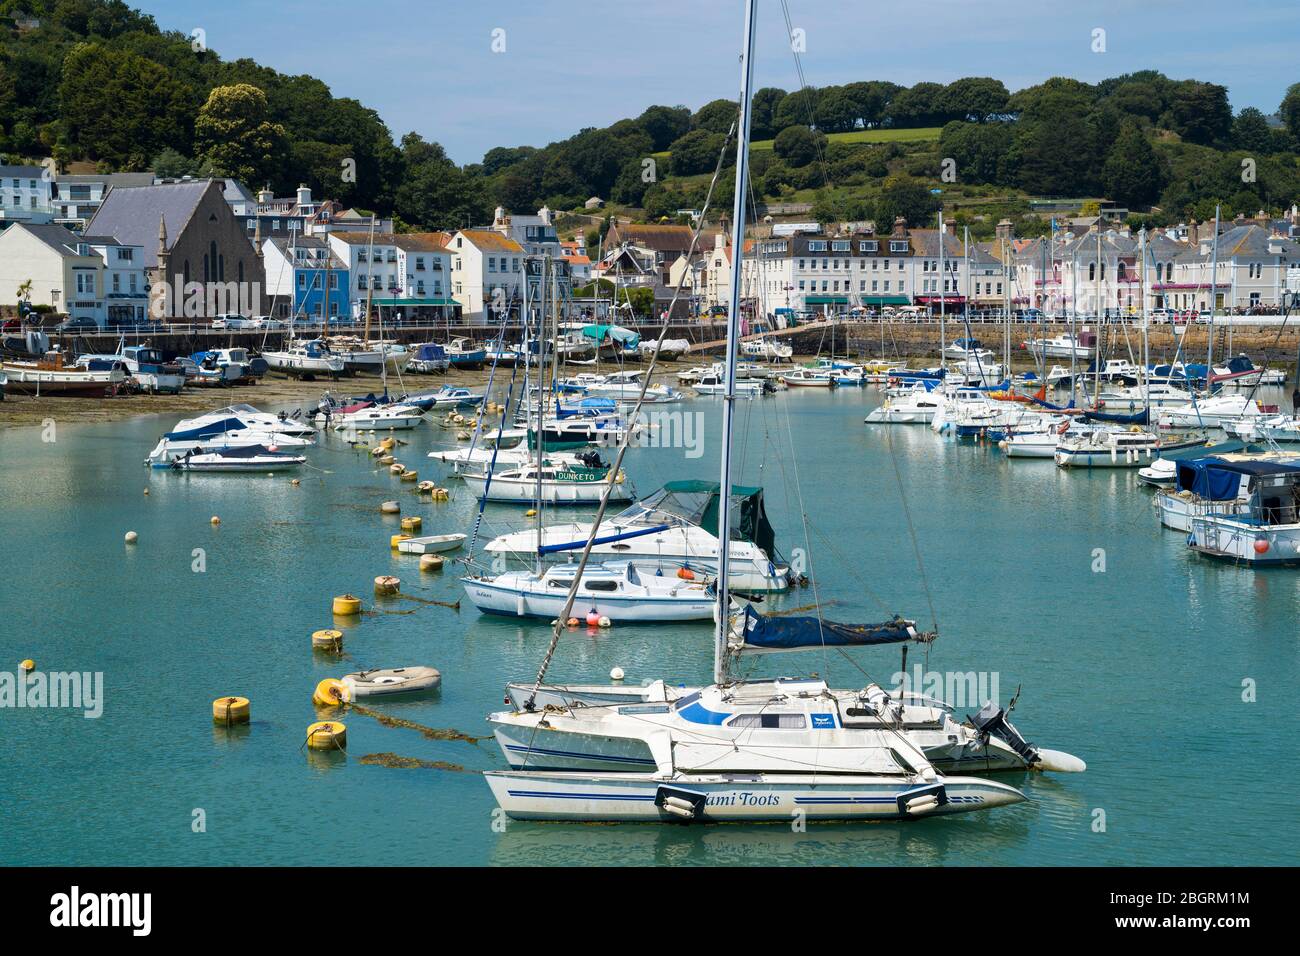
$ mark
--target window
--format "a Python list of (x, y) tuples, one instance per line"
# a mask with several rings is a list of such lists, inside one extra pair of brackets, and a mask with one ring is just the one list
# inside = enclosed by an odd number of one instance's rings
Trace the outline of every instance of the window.
[(298, 289), (306, 289), (306, 277), (305, 273), (299, 272), (297, 277), (298, 281)]
[(851, 248), (851, 243), (846, 240), (836, 240), (831, 243), (831, 251), (839, 251), (848, 252)]
[(727, 722), (727, 727), (738, 728), (791, 729), (804, 729), (806, 725), (804, 714), (777, 713), (763, 713), (759, 714), (737, 714)]
[(496, 257), (488, 257), (488, 271), (492, 272), (496, 271)]
[(904, 253), (908, 251), (908, 242), (905, 240), (899, 241), (895, 240), (890, 242), (889, 251), (893, 253)]
[(825, 241), (809, 241), (808, 247), (809, 252), (823, 252), (827, 250), (827, 245)]
[(879, 242), (876, 240), (866, 240), (860, 242), (859, 247), (860, 251), (865, 252), (877, 252), (879, 249)]

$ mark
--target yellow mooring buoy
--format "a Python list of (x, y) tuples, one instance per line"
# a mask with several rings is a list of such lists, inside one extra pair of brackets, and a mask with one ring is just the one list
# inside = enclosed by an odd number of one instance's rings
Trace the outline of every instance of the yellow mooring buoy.
[(312, 699), (314, 704), (324, 707), (336, 707), (351, 701), (351, 696), (349, 688), (343, 681), (331, 678), (326, 678), (319, 682), (315, 689)]
[(332, 609), (335, 615), (345, 616), (358, 615), (361, 611), (362, 604), (360, 599), (349, 594), (339, 596), (335, 596), (333, 600)]
[(19, 666), (20, 670), (24, 673), (30, 673), (35, 670), (36, 665), (33, 659), (24, 659)]
[(227, 696), (216, 699), (213, 703), (213, 718), (215, 723), (229, 726), (237, 724), (248, 723), (250, 719), (250, 702), (247, 698), (239, 696)]
[(422, 518), (419, 516), (411, 516), (401, 519), (401, 527), (403, 531), (410, 532), (419, 531), (422, 527)]
[(343, 633), (336, 629), (321, 629), (312, 633), (311, 637), (313, 648), (320, 649), (336, 653), (341, 652), (343, 643)]
[(308, 748), (315, 750), (346, 750), (346, 726), (342, 722), (334, 721), (315, 722), (308, 727), (306, 744)]
[(399, 594), (400, 586), (400, 579), (394, 576), (388, 575), (383, 575), (374, 578), (374, 591), (377, 596), (389, 596)]
[(442, 571), (444, 564), (444, 560), (440, 555), (434, 554), (423, 554), (420, 559), (419, 567), (422, 572), (429, 572)]

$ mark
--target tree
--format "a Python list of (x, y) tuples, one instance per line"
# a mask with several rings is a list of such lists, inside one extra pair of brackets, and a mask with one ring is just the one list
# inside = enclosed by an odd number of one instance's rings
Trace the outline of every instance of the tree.
[(6, 66), (4, 61), (0, 59), (0, 136), (12, 124), (13, 111), (17, 101), (17, 87), (13, 77)]
[(738, 121), (738, 104), (734, 101), (723, 99), (715, 99), (698, 110), (692, 118), (692, 129), (701, 129), (720, 134), (727, 134), (734, 123)]
[(895, 84), (883, 81), (867, 81), (847, 84), (843, 88), (853, 105), (854, 116), (859, 124), (864, 128), (879, 126), (884, 118), (886, 110), (892, 98), (901, 88)]
[(823, 134), (815, 133), (804, 126), (791, 126), (781, 131), (776, 137), (773, 143), (773, 150), (789, 167), (796, 168), (806, 166), (817, 158), (825, 138)]
[(890, 229), (895, 219), (901, 217), (913, 228), (925, 228), (940, 206), (939, 196), (931, 194), (924, 182), (905, 176), (894, 176), (886, 179), (880, 196), (873, 207), (878, 227), (883, 231)]
[(776, 108), (773, 119), (775, 133), (795, 125), (808, 126), (814, 123), (819, 90), (811, 87), (806, 87), (790, 93), (783, 97)]
[(815, 120), (818, 129), (824, 132), (843, 132), (852, 130), (856, 126), (858, 119), (858, 105), (845, 87), (835, 86), (822, 89), (818, 97), (815, 112)]
[(1187, 81), (1179, 85), (1170, 104), (1169, 111), (1173, 121), (1173, 128), (1185, 141), (1205, 145), (1212, 145), (1228, 139), (1232, 124), (1232, 115), (1227, 96), (1227, 89), (1219, 85), (1194, 81)]
[(944, 156), (954, 158), (959, 181), (965, 183), (1008, 184), (1004, 160), (1010, 149), (1013, 137), (1013, 127), (1003, 123), (981, 124), (953, 121), (944, 126), (940, 139), (940, 151)]
[(284, 165), (287, 149), (285, 130), (280, 124), (271, 122), (266, 94), (257, 87), (247, 84), (215, 87), (194, 121), (195, 145), (198, 152), (223, 174), (250, 183), (263, 183)]
[(945, 87), (936, 83), (923, 82), (901, 91), (895, 95), (888, 108), (888, 118), (894, 127), (913, 128), (932, 126), (939, 122), (943, 115), (942, 99)]
[(1288, 88), (1279, 108), (1278, 112), (1283, 122), (1295, 138), (1300, 139), (1300, 83), (1292, 85)]
[[(1093, 187), (1092, 172), (1097, 167), (1094, 136), (1083, 116), (1068, 106), (1076, 101), (1066, 93), (1043, 97), (1036, 106), (1036, 113), (1041, 112), (1043, 119), (1019, 123), (1013, 140), (1011, 161), (1016, 164), (1018, 185), (1027, 192), (1039, 195), (1066, 195), (1090, 192)], [(1062, 104), (1057, 109), (1051, 105), (1054, 101)]]
[(654, 151), (663, 151), (690, 129), (691, 116), (689, 111), (684, 107), (651, 106), (641, 114), (638, 121), (651, 139)]
[(719, 155), (723, 148), (726, 140), (724, 135), (697, 128), (687, 133), (671, 145), (671, 171), (674, 176), (683, 176), (710, 172), (716, 167)]
[(1128, 119), (1123, 125), (1106, 159), (1101, 175), (1102, 185), (1110, 199), (1126, 207), (1147, 207), (1158, 198), (1164, 183), (1164, 170), (1155, 151), (1136, 122)]
[(192, 175), (194, 171), (194, 161), (171, 147), (166, 147), (154, 157), (150, 165), (153, 171), (157, 176), (165, 178), (180, 178), (186, 175)]
[(774, 114), (777, 106), (786, 95), (786, 91), (771, 87), (760, 88), (754, 95), (751, 104), (751, 135), (754, 140), (762, 140), (773, 138), (778, 131), (774, 124)]
[(983, 124), (990, 116), (1006, 112), (1009, 93), (1001, 81), (987, 77), (968, 77), (951, 82), (937, 98), (941, 110), (949, 119), (968, 120)]
[(1241, 110), (1233, 122), (1231, 140), (1234, 148), (1258, 154), (1267, 154), (1273, 151), (1274, 138), (1266, 117), (1261, 111), (1253, 107), (1247, 107)]
[(93, 42), (75, 45), (64, 59), (58, 88), (59, 116), (72, 152), (96, 160), (106, 160), (116, 168), (142, 169), (151, 157), (167, 145), (188, 152), (196, 97), (194, 91), (177, 81), (164, 67), (132, 53), (117, 51)]
[(426, 142), (417, 133), (409, 133), (402, 138), (401, 151), (405, 166), (405, 174), (394, 198), (394, 210), (400, 218), (427, 230), (454, 229), (470, 226), (485, 221), (490, 213), (483, 179), (469, 177), (449, 159), (439, 144)]

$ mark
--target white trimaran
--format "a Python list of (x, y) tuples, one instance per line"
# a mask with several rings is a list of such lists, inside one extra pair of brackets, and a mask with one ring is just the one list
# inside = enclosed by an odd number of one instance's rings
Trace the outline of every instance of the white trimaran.
[[(910, 622), (897, 620), (873, 627), (849, 627), (809, 618), (811, 625), (762, 617), (750, 609), (732, 618), (727, 574), (718, 577), (713, 684), (676, 698), (661, 681), (632, 703), (586, 704), (556, 700), (538, 710), (538, 696), (563, 624), (559, 618), (532, 692), (521, 709), (489, 715), (500, 743), (514, 766), (549, 768), (489, 771), (484, 774), (500, 806), (512, 818), (599, 821), (788, 821), (801, 818), (890, 820), (970, 811), (1019, 802), (1026, 798), (1018, 789), (983, 778), (944, 776), (908, 732), (898, 704), (872, 686), (864, 691), (832, 691), (822, 679), (735, 680), (728, 673), (732, 655), (806, 646), (810, 630), (814, 647), (863, 645), (925, 639)], [(743, 250), (755, 26), (755, 0), (747, 0), (731, 248)], [(721, 488), (730, 488), (741, 268), (732, 269), (721, 451)], [(723, 506), (719, 516), (719, 568), (726, 570), (732, 509)], [(569, 608), (591, 547), (590, 538), (569, 591)], [(583, 766), (603, 766), (608, 770), (566, 769), (576, 757)], [(932, 722), (942, 725), (943, 712), (933, 708)], [(604, 502), (590, 535), (599, 531)], [(613, 467), (621, 467), (626, 440)]]

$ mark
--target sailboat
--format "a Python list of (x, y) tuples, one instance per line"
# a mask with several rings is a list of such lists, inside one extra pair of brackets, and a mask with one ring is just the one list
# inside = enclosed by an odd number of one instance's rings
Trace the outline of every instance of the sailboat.
[[(912, 622), (896, 620), (865, 628), (829, 629), (817, 618), (814, 627), (792, 638), (761, 625), (762, 615), (732, 618), (728, 574), (731, 508), (722, 508), (719, 517), (719, 575), (715, 589), (714, 682), (683, 697), (623, 705), (537, 707), (536, 695), (561, 633), (559, 623), (534, 687), (523, 708), (489, 715), (503, 748), (522, 747), (546, 760), (578, 751), (613, 768), (628, 766), (625, 747), (639, 747), (631, 769), (588, 770), (516, 769), (484, 773), (497, 801), (508, 816), (522, 819), (670, 822), (779, 821), (795, 819), (901, 819), (966, 812), (1024, 801), (1019, 789), (986, 779), (943, 775), (897, 722), (870, 709), (862, 699), (836, 694), (818, 677), (745, 682), (731, 676), (731, 660), (748, 647), (757, 651), (803, 647), (849, 646), (921, 639)], [(732, 249), (743, 250), (751, 109), (756, 0), (747, 0), (732, 225)], [(739, 332), (740, 262), (732, 271), (726, 359), (726, 381), (734, 384)], [(731, 488), (735, 388), (729, 388), (723, 407), (720, 488)], [(578, 568), (579, 574), (600, 527), (597, 520)], [(579, 581), (576, 573), (565, 604), (571, 608)]]

